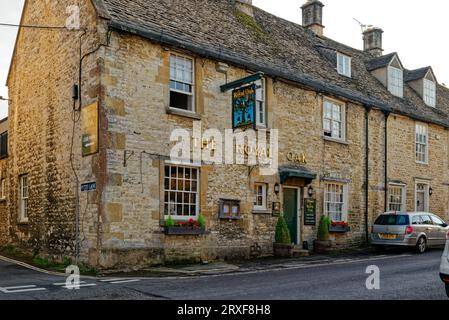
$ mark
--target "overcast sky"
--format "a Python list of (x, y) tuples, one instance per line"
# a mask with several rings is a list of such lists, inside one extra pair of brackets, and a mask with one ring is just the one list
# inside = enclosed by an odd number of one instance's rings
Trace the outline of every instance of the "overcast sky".
[[(449, 9), (448, 2), (440, 0), (429, 0), (423, 1), (407, 0), (321, 0), (325, 4), (324, 14), (325, 35), (331, 38), (356, 48), (362, 49), (363, 44), (360, 26), (352, 19), (356, 18), (364, 24), (384, 28), (384, 45), (385, 53), (397, 51), (406, 68), (413, 69), (431, 65), (434, 69), (436, 75), (439, 82), (449, 85), (449, 45), (448, 41), (449, 23), (447, 16)], [(253, 0), (254, 5), (283, 18), (301, 24), (301, 14), (300, 7), (306, 0)], [(7, 89), (4, 85), (6, 81), (10, 60), (14, 45), (17, 30), (13, 28), (0, 26), (0, 95), (7, 98)], [(0, 22), (18, 23), (23, 5), (23, 0), (0, 0)], [(0, 119), (7, 115), (7, 104), (0, 101)]]

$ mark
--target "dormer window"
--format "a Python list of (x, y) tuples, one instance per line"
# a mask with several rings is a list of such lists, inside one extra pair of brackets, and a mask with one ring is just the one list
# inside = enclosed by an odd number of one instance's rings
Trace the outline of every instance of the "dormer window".
[(427, 79), (424, 79), (423, 84), (424, 82), (424, 88), (423, 95), (424, 101), (427, 105), (431, 107), (435, 107), (436, 105), (436, 86), (435, 82), (432, 81)]
[(351, 69), (351, 63), (352, 58), (346, 55), (339, 53), (337, 53), (337, 67), (338, 73), (347, 77), (351, 77), (352, 72)]
[(404, 84), (403, 75), (403, 70), (391, 65), (388, 68), (388, 90), (394, 95), (401, 98), (403, 97), (403, 82)]

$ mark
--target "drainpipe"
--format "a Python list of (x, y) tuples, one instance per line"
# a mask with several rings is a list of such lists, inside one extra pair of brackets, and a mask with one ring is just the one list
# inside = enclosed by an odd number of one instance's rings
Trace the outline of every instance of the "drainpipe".
[(385, 166), (385, 177), (384, 175), (385, 183), (385, 196), (384, 200), (385, 204), (385, 210), (383, 211), (387, 212), (388, 210), (388, 191), (389, 187), (388, 182), (388, 121), (390, 114), (390, 112), (386, 111), (384, 113), (385, 117), (384, 140), (385, 141), (384, 152), (385, 160), (384, 158)]
[(369, 241), (369, 220), (368, 222), (369, 216), (369, 117), (370, 109), (369, 107), (365, 107), (365, 232), (366, 242), (368, 245)]

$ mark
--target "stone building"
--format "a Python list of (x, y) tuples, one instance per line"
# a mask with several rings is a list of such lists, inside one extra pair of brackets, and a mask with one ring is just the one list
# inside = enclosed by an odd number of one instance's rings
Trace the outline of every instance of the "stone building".
[[(1, 226), (9, 221), (8, 242), (35, 252), (59, 257), (79, 255), (82, 260), (101, 268), (193, 261), (240, 258), (271, 254), (277, 214), (284, 212), (294, 241), (299, 247), (312, 249), (320, 216), (329, 215), (334, 221), (347, 222), (351, 230), (331, 233), (337, 247), (351, 247), (365, 243), (373, 220), (383, 211), (428, 210), (448, 219), (449, 193), (449, 116), (449, 90), (438, 83), (431, 67), (410, 71), (402, 64), (398, 53), (383, 55), (381, 28), (367, 29), (363, 35), (364, 50), (358, 50), (324, 37), (323, 4), (315, 0), (303, 4), (303, 26), (286, 21), (251, 5), (251, 1), (231, 0), (159, 0), (143, 2), (127, 0), (82, 0), (80, 30), (20, 28), (8, 80), (10, 108), (7, 208)], [(177, 129), (192, 131), (201, 123), (202, 130), (215, 129), (222, 134), (243, 119), (233, 116), (233, 96), (231, 89), (253, 84), (255, 107), (249, 115), (258, 132), (278, 133), (279, 170), (273, 175), (261, 175), (260, 167), (242, 164), (176, 163), (170, 156), (173, 149), (172, 132)], [(64, 26), (69, 0), (53, 2), (26, 0), (22, 19), (23, 25)], [(197, 220), (201, 215), (206, 219), (206, 234), (168, 235), (164, 226), (169, 217), (176, 221)], [(207, 152), (216, 141), (199, 139), (201, 145)]]

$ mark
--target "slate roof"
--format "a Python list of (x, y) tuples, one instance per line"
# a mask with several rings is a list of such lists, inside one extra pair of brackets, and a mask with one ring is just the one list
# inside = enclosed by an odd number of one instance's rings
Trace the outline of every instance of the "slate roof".
[[(325, 37), (320, 37), (302, 26), (277, 17), (254, 6), (254, 19), (236, 10), (231, 0), (92, 0), (100, 16), (109, 19), (109, 26), (116, 30), (139, 35), (155, 42), (184, 49), (205, 57), (215, 59), (256, 71), (261, 71), (273, 77), (282, 78), (318, 92), (343, 98), (368, 106), (403, 115), (419, 120), (438, 124), (449, 128), (449, 90), (443, 86), (437, 85), (437, 108), (428, 107), (413, 89), (406, 85), (403, 100), (394, 96), (376, 79), (372, 76), (367, 68), (372, 68), (380, 65), (390, 58), (392, 54), (377, 59), (369, 53), (349, 47)], [(352, 56), (352, 78), (348, 78), (337, 73), (336, 69), (335, 50)]]
[(407, 82), (413, 81), (417, 80), (422, 79), (426, 76), (429, 70), (431, 70), (431, 67), (426, 67), (422, 68), (414, 70), (406, 70), (404, 76), (404, 80)]
[(398, 53), (394, 52), (383, 56), (374, 58), (370, 60), (366, 63), (367, 69), (368, 71), (372, 71), (381, 68), (386, 67)]

